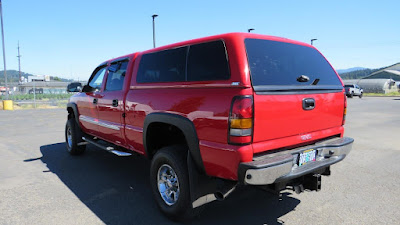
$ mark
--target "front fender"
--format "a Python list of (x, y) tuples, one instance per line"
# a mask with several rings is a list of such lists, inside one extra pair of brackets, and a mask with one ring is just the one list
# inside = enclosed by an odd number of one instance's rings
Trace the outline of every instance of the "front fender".
[(67, 103), (67, 111), (68, 109), (72, 109), (72, 110), (75, 116), (76, 123), (80, 129), (81, 127), (80, 128), (79, 117), (79, 113), (78, 108), (76, 104), (77, 103), (72, 102), (68, 102), (70, 103)]

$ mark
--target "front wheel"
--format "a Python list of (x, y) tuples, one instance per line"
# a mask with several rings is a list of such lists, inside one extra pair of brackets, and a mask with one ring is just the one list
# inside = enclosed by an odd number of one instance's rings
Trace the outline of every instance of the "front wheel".
[(359, 98), (362, 98), (363, 94), (362, 92), (359, 96)]
[(155, 154), (151, 163), (150, 174), (150, 181), (154, 197), (160, 210), (168, 217), (174, 220), (181, 220), (188, 219), (194, 216), (194, 211), (192, 207), (190, 198), (189, 177), (186, 160), (188, 149), (184, 146), (169, 146), (161, 149)]
[(79, 129), (76, 124), (76, 122), (74, 118), (69, 118), (66, 124), (65, 131), (66, 145), (68, 152), (72, 155), (77, 155), (82, 154), (85, 150), (86, 146), (84, 145), (80, 145), (79, 147), (78, 143), (82, 141), (81, 133)]

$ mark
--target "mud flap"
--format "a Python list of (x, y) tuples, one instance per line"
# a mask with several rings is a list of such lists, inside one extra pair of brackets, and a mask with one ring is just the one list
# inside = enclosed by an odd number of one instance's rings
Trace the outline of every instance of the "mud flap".
[(231, 193), (234, 189), (237, 183), (238, 182), (224, 180), (216, 178), (212, 178), (206, 175), (199, 172), (190, 154), (188, 154), (187, 163), (189, 175), (190, 189), (190, 193), (192, 205), (193, 208), (196, 208), (210, 202), (217, 200), (223, 200), (217, 198), (215, 193), (221, 192), (223, 197), (225, 197)]

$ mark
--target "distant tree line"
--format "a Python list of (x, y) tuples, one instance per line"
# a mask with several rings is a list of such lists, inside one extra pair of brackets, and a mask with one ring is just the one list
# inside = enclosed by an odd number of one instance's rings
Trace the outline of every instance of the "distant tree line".
[(379, 70), (383, 69), (384, 68), (379, 68), (377, 69), (366, 69), (358, 70), (350, 72), (343, 73), (339, 74), (342, 79), (347, 79), (345, 80), (352, 79), (360, 79), (369, 75)]
[[(7, 81), (10, 83), (17, 83), (19, 79), (19, 71), (13, 70), (7, 70)], [(59, 81), (70, 82), (74, 80), (62, 78), (55, 76), (50, 76), (50, 80), (55, 81)], [(4, 71), (0, 71), (0, 86), (2, 86), (5, 84)], [(29, 73), (21, 72), (21, 76), (25, 78), (28, 78), (28, 76), (34, 76), (34, 75)]]

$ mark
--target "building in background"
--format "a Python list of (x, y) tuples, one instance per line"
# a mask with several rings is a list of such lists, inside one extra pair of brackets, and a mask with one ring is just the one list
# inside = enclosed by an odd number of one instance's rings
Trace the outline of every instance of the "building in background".
[(24, 83), (19, 85), (19, 89), (21, 94), (33, 94), (33, 91), (36, 90), (36, 94), (63, 94), (67, 93), (67, 87), (69, 83), (70, 82), (50, 81), (49, 82), (43, 81), (32, 81), (34, 82), (30, 82)]
[(399, 92), (400, 88), (400, 63), (398, 63), (380, 70), (373, 73), (361, 79), (347, 80), (343, 80), (344, 84), (356, 84), (360, 86), (364, 91), (364, 93), (382, 93)]
[(28, 76), (28, 78), (27, 82), (37, 81), (50, 82), (50, 76), (42, 75), (37, 75), (33, 76)]
[(396, 83), (400, 83), (400, 63), (398, 63), (391, 66), (385, 68), (381, 70), (375, 72), (362, 79), (391, 79), (395, 81)]
[(343, 81), (345, 85), (356, 84), (360, 86), (363, 89), (364, 93), (382, 93), (386, 94), (392, 92), (398, 92), (399, 88), (397, 84), (394, 80), (390, 79), (360, 79), (356, 80), (343, 80)]

